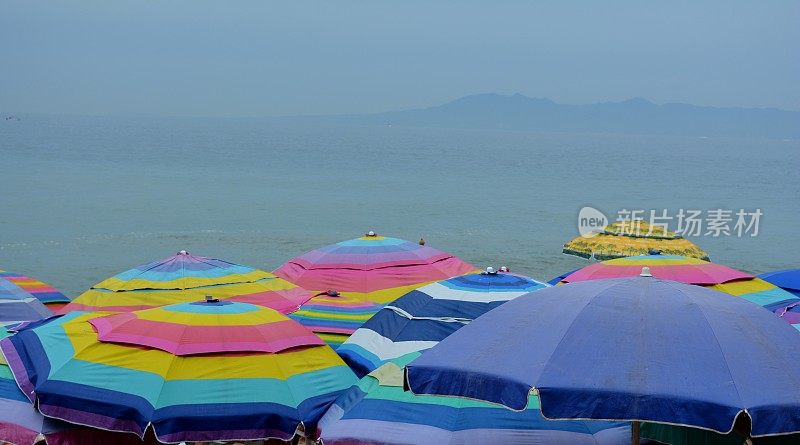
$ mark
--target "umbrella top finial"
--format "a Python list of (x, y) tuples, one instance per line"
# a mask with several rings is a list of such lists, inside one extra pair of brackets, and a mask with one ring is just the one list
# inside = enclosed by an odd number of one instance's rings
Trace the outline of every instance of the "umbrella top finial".
[(330, 289), (325, 292), (325, 295), (330, 296), (339, 296), (339, 292), (338, 291), (333, 289)]
[(377, 236), (376, 232), (372, 230), (369, 230), (366, 234), (366, 236), (370, 237), (374, 237)]
[(189, 252), (185, 250), (181, 250), (176, 254), (181, 255), (188, 255), (189, 253)]
[(497, 271), (492, 267), (490, 266), (486, 267), (486, 268), (484, 273), (492, 275), (497, 273)]
[(509, 267), (504, 265), (499, 268), (499, 272), (503, 272), (505, 273), (510, 272), (510, 268)]
[(205, 301), (208, 303), (216, 303), (220, 300), (210, 295), (206, 295), (205, 297)]
[(643, 266), (640, 275), (642, 277), (653, 277), (653, 276), (649, 267), (645, 266)]

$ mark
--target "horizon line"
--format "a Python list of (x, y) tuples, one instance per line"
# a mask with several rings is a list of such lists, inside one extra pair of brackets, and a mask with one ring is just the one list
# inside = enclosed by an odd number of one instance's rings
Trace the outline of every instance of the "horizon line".
[(400, 109), (391, 109), (382, 111), (366, 112), (297, 114), (232, 115), (228, 114), (213, 115), (209, 114), (165, 114), (149, 111), (117, 111), (102, 113), (76, 113), (60, 112), (0, 111), (0, 120), (10, 117), (15, 117), (27, 115), (77, 117), (137, 117), (180, 118), (246, 119), (306, 118), (321, 117), (338, 117), (375, 115), (387, 113), (423, 110), (441, 107), (463, 99), (480, 96), (494, 96), (507, 98), (520, 97), (532, 100), (548, 101), (555, 105), (580, 107), (587, 106), (609, 104), (621, 104), (629, 102), (645, 102), (651, 105), (658, 106), (681, 105), (701, 108), (718, 109), (765, 110), (787, 112), (800, 112), (800, 109), (789, 109), (770, 106), (750, 106), (736, 105), (730, 106), (704, 105), (682, 102), (655, 102), (645, 97), (635, 96), (620, 100), (612, 100), (583, 103), (570, 103), (558, 102), (547, 97), (528, 96), (518, 92), (509, 94), (502, 94), (494, 92), (484, 92), (480, 93), (466, 94), (434, 105)]

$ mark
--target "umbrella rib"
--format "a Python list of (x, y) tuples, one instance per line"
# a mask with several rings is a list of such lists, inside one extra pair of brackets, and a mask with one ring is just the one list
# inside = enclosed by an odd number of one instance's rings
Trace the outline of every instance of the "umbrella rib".
[[(550, 360), (555, 353), (555, 352), (561, 345), (566, 337), (566, 334), (570, 331), (577, 321), (581, 314), (585, 312), (590, 305), (591, 302), (598, 298), (600, 294), (605, 292), (617, 285), (617, 283), (611, 283), (604, 288), (601, 292), (596, 292), (594, 295), (573, 318), (568, 327), (565, 331), (564, 334), (548, 356), (548, 357), (545, 363), (550, 363)], [(542, 369), (539, 374), (539, 379), (544, 373), (545, 369), (547, 366), (546, 364)], [(532, 388), (538, 390), (537, 386), (533, 384)], [(540, 406), (541, 404), (541, 396), (540, 398)]]
[[(693, 298), (686, 294), (683, 289), (678, 288), (677, 291), (684, 295), (692, 306), (696, 307), (705, 321), (717, 345), (723, 360), (724, 360), (726, 369), (739, 399), (740, 402), (743, 406), (744, 401), (739, 390), (736, 380), (734, 379), (724, 350), (711, 324), (702, 307), (694, 302)], [(747, 408), (737, 407), (740, 413), (742, 411), (747, 412)], [(729, 432), (733, 430), (736, 419), (735, 417), (732, 422), (730, 431)], [(752, 425), (751, 427), (751, 433), (752, 431)]]

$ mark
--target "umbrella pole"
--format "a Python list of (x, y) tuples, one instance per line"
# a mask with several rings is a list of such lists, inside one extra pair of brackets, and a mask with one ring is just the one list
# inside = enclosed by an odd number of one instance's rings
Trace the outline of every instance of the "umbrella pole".
[(640, 445), (640, 422), (638, 421), (633, 421), (631, 424), (631, 441), (632, 445)]

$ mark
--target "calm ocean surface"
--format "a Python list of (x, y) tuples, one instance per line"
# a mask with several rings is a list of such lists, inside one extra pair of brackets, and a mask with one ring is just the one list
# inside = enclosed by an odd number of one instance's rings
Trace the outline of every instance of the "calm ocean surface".
[(256, 120), (55, 117), (23, 116), (19, 122), (0, 121), (0, 268), (26, 273), (46, 281), (74, 296), (107, 276), (182, 249), (271, 270), (290, 258), (315, 247), (358, 236), (371, 228), (382, 234), (415, 240), (423, 236), (431, 246), (452, 252), (479, 266), (508, 264), (512, 270), (544, 280), (589, 262), (561, 254), (561, 244), (577, 235), (577, 210), (586, 205), (601, 209), (613, 219), (619, 209), (741, 209), (763, 209), (758, 238), (702, 237), (693, 240), (708, 251), (714, 261), (756, 273), (782, 268), (800, 267), (800, 141), (601, 135), (581, 135), (388, 127), (343, 127), (298, 125)]

